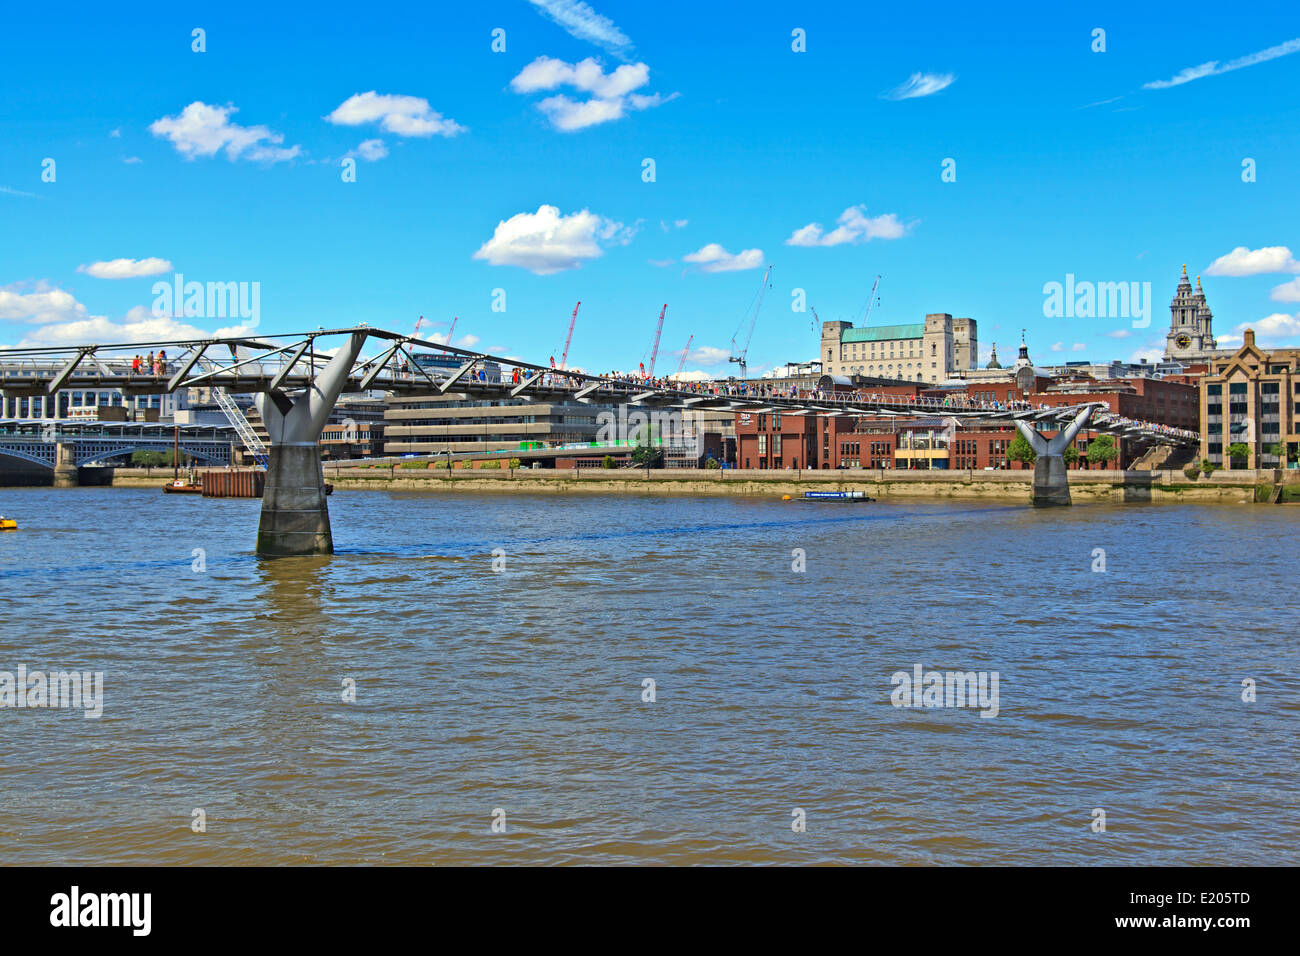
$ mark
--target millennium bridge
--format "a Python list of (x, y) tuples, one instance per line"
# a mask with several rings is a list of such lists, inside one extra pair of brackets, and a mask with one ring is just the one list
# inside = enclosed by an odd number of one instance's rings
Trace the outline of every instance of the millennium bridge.
[[(1100, 403), (1044, 407), (997, 407), (959, 401), (929, 402), (905, 397), (819, 389), (793, 394), (763, 394), (750, 383), (677, 383), (592, 375), (491, 355), (366, 326), (285, 334), (136, 343), (0, 349), (0, 392), (5, 396), (48, 396), (66, 388), (114, 388), (128, 395), (151, 395), (195, 387), (251, 394), (271, 439), (256, 553), (269, 556), (333, 553), (333, 546), (318, 440), (340, 395), (371, 390), (489, 400), (518, 399), (545, 402), (563, 401), (685, 411), (711, 410), (822, 416), (864, 416), (928, 412), (975, 423), (1014, 424), (1035, 451), (1032, 503), (1039, 506), (1071, 504), (1063, 454), (1081, 429), (1116, 435), (1132, 441), (1187, 446), (1200, 444), (1196, 434), (1121, 418)], [(134, 370), (131, 357), (154, 348), (168, 351), (165, 372)], [(411, 351), (418, 347), (451, 357), (447, 368), (423, 366)], [(489, 364), (520, 373), (517, 381), (488, 381), (483, 369)], [(368, 340), (382, 343), (378, 355), (361, 356)], [(184, 449), (198, 457), (216, 461), (195, 443)], [(340, 344), (327, 352), (318, 341), (335, 340)]]

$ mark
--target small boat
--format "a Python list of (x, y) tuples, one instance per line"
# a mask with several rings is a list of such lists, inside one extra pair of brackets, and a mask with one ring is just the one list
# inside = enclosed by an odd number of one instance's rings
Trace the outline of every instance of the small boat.
[(872, 502), (877, 500), (860, 491), (806, 491), (800, 500), (811, 501)]
[(177, 478), (163, 486), (164, 493), (177, 494), (202, 494), (202, 485), (185, 478)]
[(17, 530), (18, 526), (16, 521), (17, 520), (0, 516), (0, 530), (4, 531), (13, 530)]

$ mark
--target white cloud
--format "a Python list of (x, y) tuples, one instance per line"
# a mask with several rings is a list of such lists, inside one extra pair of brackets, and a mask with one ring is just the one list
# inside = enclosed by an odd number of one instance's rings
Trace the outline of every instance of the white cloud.
[(688, 370), (680, 373), (673, 373), (668, 376), (669, 380), (686, 382), (697, 381), (711, 381), (714, 376), (700, 370)]
[(1270, 48), (1243, 56), (1223, 64), (1218, 61), (1210, 61), (1193, 67), (1185, 68), (1169, 80), (1154, 81), (1143, 84), (1143, 89), (1153, 90), (1174, 87), (1208, 76), (1220, 74), (1251, 66), (1300, 51), (1300, 38), (1296, 38)]
[(1134, 352), (1128, 360), (1131, 363), (1138, 363), (1144, 360), (1151, 363), (1158, 363), (1164, 360), (1164, 345), (1149, 345)]
[(352, 95), (324, 118), (335, 125), (355, 126), (378, 122), (383, 129), (396, 135), (407, 137), (426, 137), (436, 135), (451, 137), (466, 131), (465, 127), (433, 110), (426, 99), (410, 95), (380, 94), (374, 91)]
[(1245, 246), (1237, 246), (1229, 253), (1219, 257), (1205, 270), (1205, 275), (1237, 277), (1271, 273), (1300, 272), (1300, 264), (1293, 256), (1289, 248), (1285, 246), (1263, 247), (1253, 251)]
[(110, 138), (121, 138), (121, 133), (120, 128), (116, 128), (111, 130), (109, 134)]
[(44, 281), (31, 284), (31, 291), (24, 291), (24, 285), (20, 284), (0, 287), (0, 321), (15, 321), (38, 324), (84, 320), (88, 315), (86, 308), (69, 293), (53, 287)]
[(109, 343), (248, 334), (256, 324), (209, 331), (179, 322), (169, 316), (155, 316), (148, 306), (136, 306), (128, 311), (121, 321), (115, 322), (104, 316), (91, 315), (86, 307), (71, 295), (44, 282), (38, 282), (27, 292), (16, 286), (0, 288), (0, 321), (17, 321), (39, 327), (26, 333), (18, 344), (24, 346), (80, 344), (91, 342)]
[(942, 91), (952, 84), (956, 78), (954, 74), (932, 74), (919, 72), (911, 75), (908, 80), (892, 90), (880, 95), (883, 99), (899, 100), (929, 96)]
[(807, 247), (820, 246), (832, 246), (848, 243), (855, 244), (876, 238), (885, 239), (897, 239), (904, 235), (906, 229), (894, 213), (880, 215), (873, 218), (866, 215), (866, 207), (862, 205), (848, 207), (838, 218), (836, 228), (826, 234), (820, 223), (811, 223), (796, 230), (786, 241), (786, 245)]
[(161, 118), (150, 125), (149, 129), (156, 136), (168, 139), (184, 158), (210, 157), (223, 149), (231, 162), (240, 158), (269, 163), (289, 160), (299, 155), (302, 149), (296, 145), (290, 148), (280, 147), (285, 137), (262, 125), (246, 127), (230, 122), (229, 117), (238, 109), (231, 105), (220, 107), (196, 101), (187, 106), (177, 116)]
[(620, 56), (632, 47), (632, 42), (610, 19), (601, 15), (581, 0), (528, 0), (537, 8), (572, 36), (598, 45)]
[(130, 156), (123, 159), (124, 164), (138, 164), (142, 162), (141, 158), (134, 156)]
[(1274, 301), (1287, 302), (1300, 302), (1300, 278), (1286, 282), (1273, 288), (1270, 294), (1270, 299)]
[(173, 271), (173, 265), (169, 260), (153, 257), (136, 260), (123, 258), (106, 261), (98, 261), (90, 264), (78, 266), (77, 272), (84, 273), (96, 278), (107, 279), (122, 279), (137, 278), (167, 273)]
[(1131, 335), (1131, 331), (1126, 328), (1121, 328), (1105, 333), (1108, 337), (1119, 339), (1126, 338)]
[(1071, 345), (1071, 351), (1078, 352), (1085, 351), (1087, 347), (1085, 343), (1080, 343), (1076, 342)]
[(710, 243), (693, 253), (683, 256), (683, 261), (699, 265), (702, 272), (711, 273), (748, 270), (761, 266), (763, 261), (763, 251), (757, 248), (744, 250), (734, 255), (728, 252), (719, 243)]
[(1257, 321), (1239, 324), (1236, 328), (1237, 333), (1252, 328), (1260, 339), (1268, 338), (1272, 344), (1281, 339), (1292, 339), (1300, 337), (1300, 314), (1292, 315), (1284, 313), (1274, 313)]
[(1064, 350), (1064, 342), (1056, 342), (1050, 346), (1050, 351), (1055, 352), (1060, 352)]
[(602, 243), (628, 244), (636, 230), (593, 213), (585, 209), (563, 217), (556, 206), (540, 205), (536, 213), (522, 212), (498, 223), (491, 238), (480, 247), (473, 257), (497, 265), (510, 265), (525, 268), (541, 276), (579, 267), (583, 260), (597, 258), (603, 254)]
[(687, 357), (687, 361), (708, 367), (713, 367), (726, 363), (730, 355), (729, 351), (721, 348), (705, 346), (691, 350)]
[(567, 86), (591, 96), (586, 99), (575, 99), (562, 93), (542, 99), (536, 105), (556, 129), (568, 132), (619, 119), (628, 112), (651, 108), (669, 100), (657, 94), (641, 94), (633, 92), (649, 83), (649, 67), (644, 63), (624, 64), (607, 74), (597, 60), (589, 58), (575, 64), (541, 55), (526, 66), (510, 81), (511, 90), (520, 94), (554, 90)]
[(367, 161), (374, 162), (386, 157), (390, 154), (382, 139), (370, 139), (362, 142), (345, 156), (359, 156)]

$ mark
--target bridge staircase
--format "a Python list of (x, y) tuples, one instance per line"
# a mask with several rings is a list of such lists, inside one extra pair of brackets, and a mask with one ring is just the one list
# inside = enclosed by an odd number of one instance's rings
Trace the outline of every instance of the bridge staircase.
[(1193, 447), (1158, 444), (1149, 449), (1133, 463), (1132, 470), (1178, 470), (1195, 460), (1199, 450)]
[[(238, 434), (246, 450), (263, 469), (268, 468), (269, 454), (266, 443), (262, 436), (266, 434), (264, 424), (261, 429), (262, 434), (258, 435), (258, 430), (225, 390), (218, 386), (211, 389), (212, 396)], [(257, 423), (261, 424), (259, 415)]]

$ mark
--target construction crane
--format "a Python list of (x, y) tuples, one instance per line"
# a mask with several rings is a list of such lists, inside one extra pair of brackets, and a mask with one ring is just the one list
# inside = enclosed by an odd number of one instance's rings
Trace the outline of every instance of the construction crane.
[(681, 354), (681, 358), (674, 377), (680, 376), (684, 368), (691, 345), (693, 341), (693, 333), (688, 339), (688, 341)]
[(567, 356), (569, 351), (578, 312), (581, 303), (580, 299), (575, 306), (572, 315), (563, 351), (560, 365), (560, 369), (563, 370), (567, 367)]
[(451, 344), (454, 333), (454, 330), (458, 321), (458, 316), (454, 316), (449, 330), (446, 344)]
[[(728, 361), (739, 365), (742, 379), (747, 376), (747, 353), (750, 344), (765, 291), (769, 287), (768, 280), (773, 268), (770, 264), (766, 271), (756, 297), (755, 303), (752, 313), (747, 309), (745, 314), (731, 339), (731, 349), (732, 353)], [(744, 348), (739, 348), (736, 341), (741, 335), (744, 331)]]
[(667, 306), (665, 302), (662, 308), (658, 321), (654, 337), (652, 341), (647, 377), (653, 378), (655, 365)]
[(421, 314), (418, 318), (413, 331), (413, 336), (418, 336), (419, 331), (421, 327), (425, 324), (425, 319)]
[(871, 296), (867, 304), (863, 320), (863, 325), (866, 325), (871, 311), (876, 301), (876, 294), (879, 283), (882, 277), (877, 275), (873, 284)]

